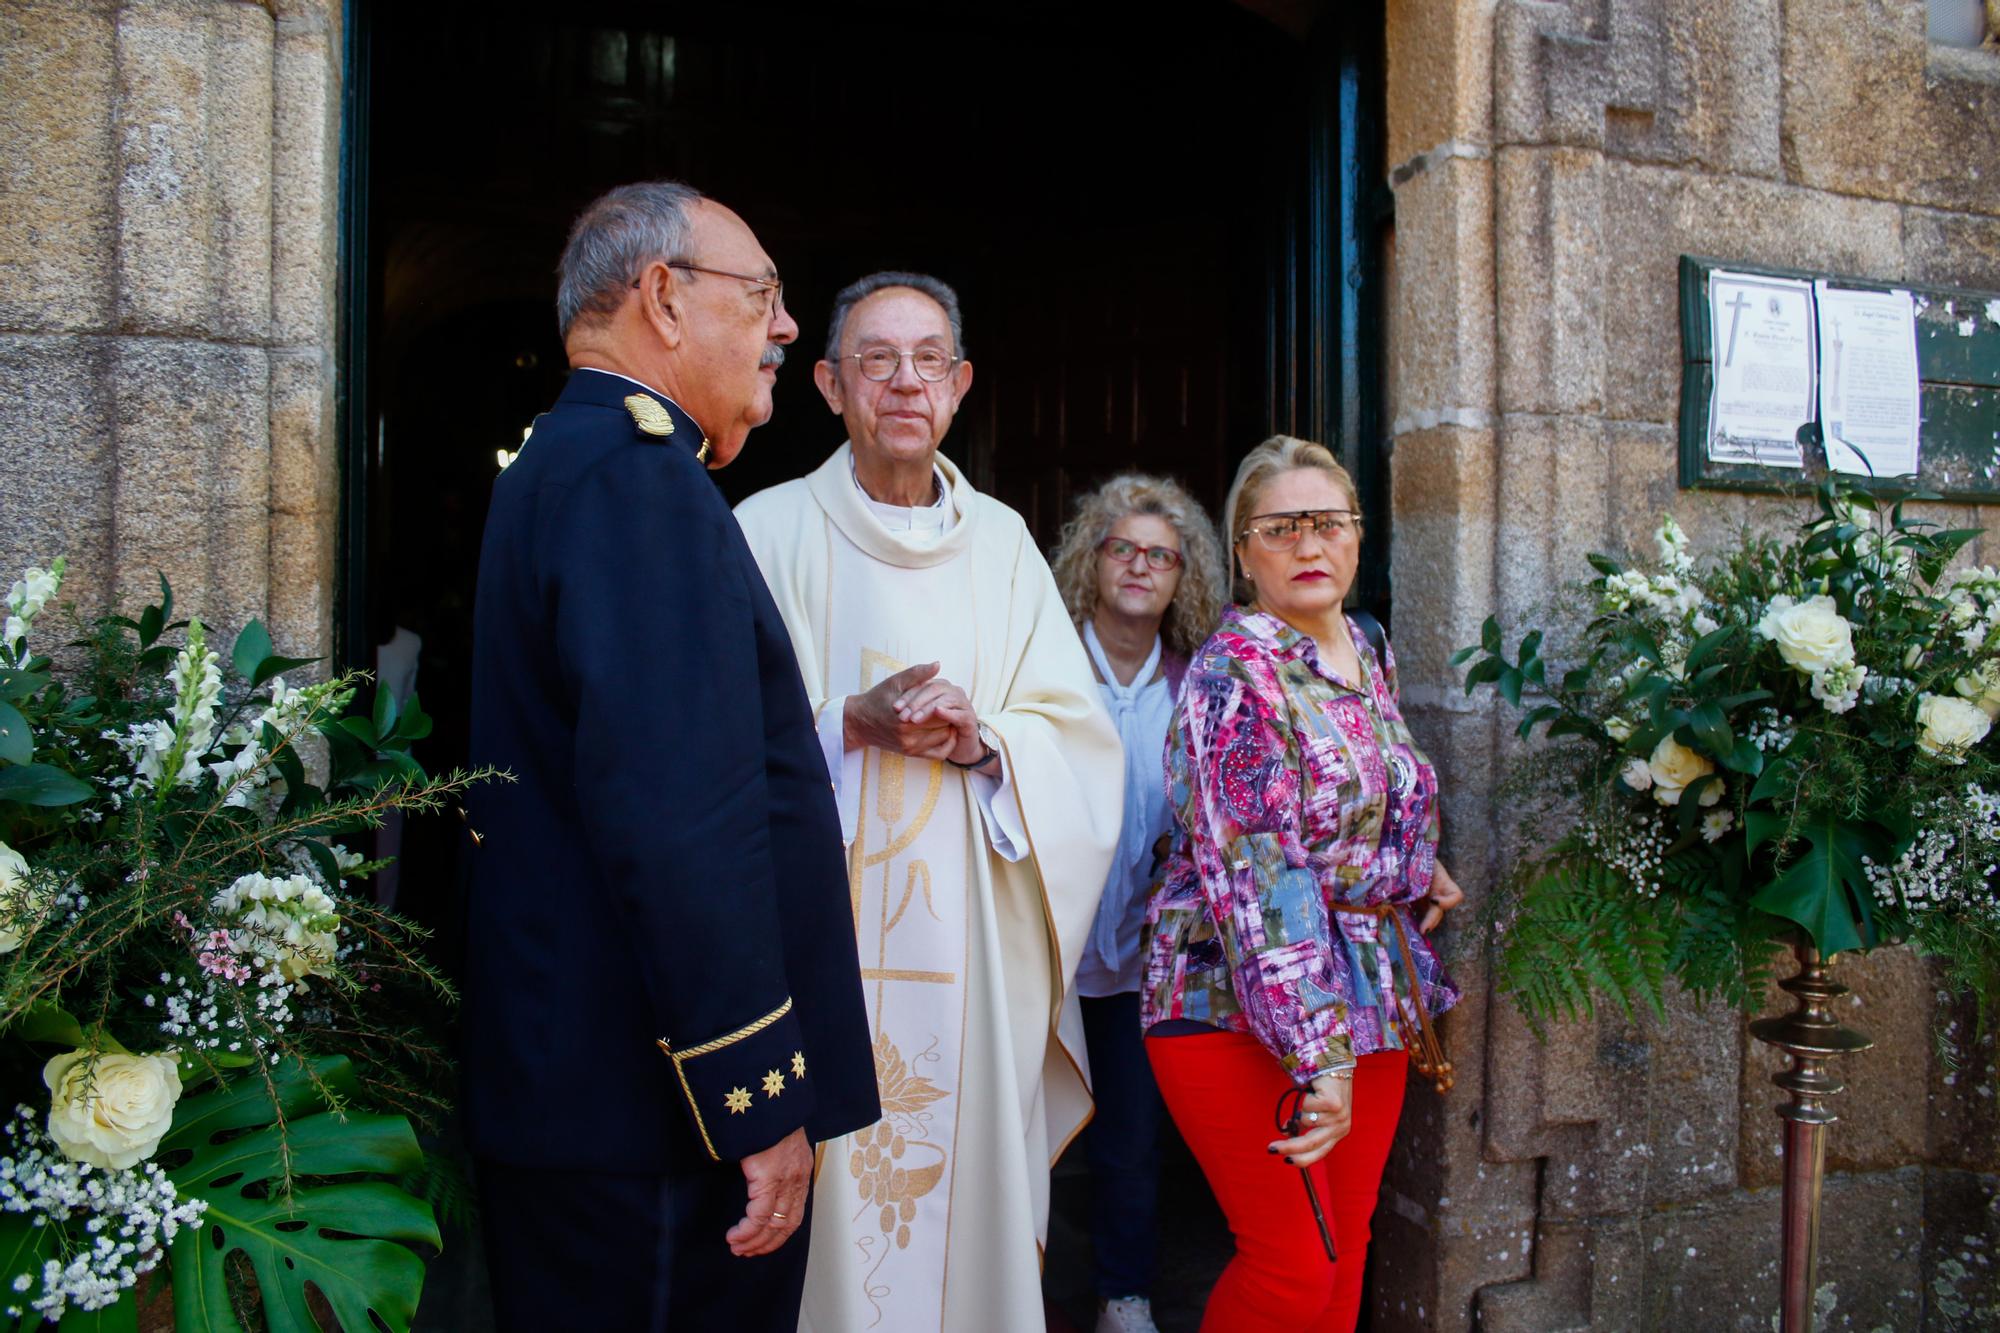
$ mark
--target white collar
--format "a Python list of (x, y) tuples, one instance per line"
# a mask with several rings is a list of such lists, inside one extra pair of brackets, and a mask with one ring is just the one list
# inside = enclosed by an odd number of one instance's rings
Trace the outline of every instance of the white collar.
[(940, 536), (950, 529), (952, 514), (948, 499), (948, 482), (934, 462), (933, 471), (936, 499), (928, 504), (917, 506), (901, 506), (875, 500), (861, 485), (850, 453), (849, 470), (854, 486), (875, 516), (889, 531), (910, 533), (917, 536)]

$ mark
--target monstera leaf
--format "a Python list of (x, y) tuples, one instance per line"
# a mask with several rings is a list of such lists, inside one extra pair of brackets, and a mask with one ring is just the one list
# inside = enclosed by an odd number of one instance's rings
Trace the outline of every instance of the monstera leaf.
[[(327, 1112), (318, 1086), (294, 1063), (277, 1081), (278, 1104), (287, 1122), (281, 1135), (269, 1090), (259, 1077), (241, 1076), (232, 1086), (183, 1101), (160, 1153), (192, 1152), (191, 1158), (168, 1173), (183, 1195), (203, 1197), (210, 1204), (199, 1224), (177, 1235), (171, 1253), (176, 1323), (182, 1329), (241, 1330), (228, 1299), (226, 1275), (230, 1254), (244, 1253), (261, 1288), (263, 1316), (272, 1333), (313, 1333), (320, 1326), (309, 1310), (306, 1285), (316, 1287), (344, 1330), (408, 1330), (421, 1292), (425, 1262), (407, 1246), (442, 1244), (430, 1205), (385, 1180), (339, 1180), (282, 1193), (286, 1154), (294, 1177), (311, 1178), (408, 1175), (422, 1165), (421, 1149), (407, 1120), (396, 1116)], [(315, 1063), (319, 1082), (344, 1093), (355, 1085), (354, 1070), (343, 1057)]]

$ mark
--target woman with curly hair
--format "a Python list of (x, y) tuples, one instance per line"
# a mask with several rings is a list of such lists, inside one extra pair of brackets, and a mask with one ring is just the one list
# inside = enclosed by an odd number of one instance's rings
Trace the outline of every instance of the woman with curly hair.
[(1139, 1019), (1146, 904), (1173, 820), (1164, 787), (1162, 758), (1174, 699), (1190, 656), (1206, 639), (1220, 615), (1225, 577), (1219, 540), (1209, 519), (1188, 493), (1171, 480), (1130, 473), (1115, 477), (1084, 497), (1050, 561), (1057, 583), (1091, 658), (1107, 708), (1118, 726), (1125, 753), (1125, 804), (1120, 839), (1077, 974), (1097, 1112), (1084, 1142), (1095, 1189), (1092, 1232), (1100, 1310), (1098, 1333), (1154, 1333), (1148, 1296), (1154, 1270), (1159, 1096), (1143, 1049)]

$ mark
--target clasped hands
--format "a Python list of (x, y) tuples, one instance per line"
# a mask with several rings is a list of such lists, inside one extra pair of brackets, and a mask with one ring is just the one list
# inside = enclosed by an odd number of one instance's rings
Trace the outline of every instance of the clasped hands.
[(940, 676), (941, 664), (936, 662), (909, 667), (881, 681), (863, 694), (847, 696), (844, 708), (844, 749), (872, 747), (920, 759), (946, 761), (962, 765), (974, 764), (985, 751), (973, 705), (962, 689)]

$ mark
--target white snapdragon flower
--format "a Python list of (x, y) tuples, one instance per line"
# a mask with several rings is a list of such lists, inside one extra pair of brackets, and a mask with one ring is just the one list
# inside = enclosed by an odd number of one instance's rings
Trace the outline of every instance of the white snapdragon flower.
[(1951, 763), (1962, 763), (1968, 750), (1986, 737), (1993, 723), (1976, 704), (1955, 697), (1924, 694), (1919, 697), (1916, 718), (1920, 731), (1918, 747), (1925, 752)]
[(1634, 734), (1635, 728), (1631, 720), (1622, 716), (1613, 716), (1604, 722), (1606, 733), (1616, 742), (1622, 744)]
[(124, 733), (104, 733), (124, 751), (141, 785), (154, 787), (192, 785), (203, 775), (203, 760), (218, 744), (214, 722), (223, 691), (218, 657), (207, 647), (204, 626), (197, 619), (189, 623), (186, 645), (178, 652), (167, 677), (176, 695), (171, 719), (131, 724)]
[(338, 947), (339, 918), (337, 904), (312, 878), (302, 873), (276, 878), (253, 872), (240, 877), (212, 899), (212, 908), (230, 927), (230, 948), (262, 969), (275, 969), (288, 982), (302, 983), (310, 975), (331, 976)]
[(1654, 536), (1663, 566), (1674, 573), (1684, 575), (1692, 573), (1694, 566), (1693, 561), (1688, 554), (1688, 538), (1672, 515), (1663, 515), (1662, 524)]
[(1602, 611), (1613, 614), (1625, 612), (1635, 605), (1650, 605), (1652, 595), (1651, 584), (1647, 575), (1639, 571), (1626, 571), (1605, 577), (1601, 606)]
[(47, 570), (37, 567), (27, 568), (22, 579), (15, 582), (5, 600), (6, 613), (4, 626), (0, 626), (0, 647), (11, 652), (28, 637), (35, 620), (58, 593), (66, 568), (66, 560), (58, 557)]

